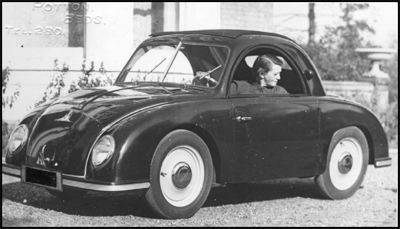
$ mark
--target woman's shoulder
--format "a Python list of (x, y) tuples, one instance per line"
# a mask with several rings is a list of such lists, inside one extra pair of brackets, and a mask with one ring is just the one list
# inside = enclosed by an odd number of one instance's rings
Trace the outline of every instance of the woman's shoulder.
[(243, 94), (249, 91), (249, 90), (252, 86), (253, 85), (248, 82), (243, 80), (233, 80), (231, 86), (231, 94)]
[(289, 94), (286, 90), (286, 89), (278, 85), (274, 87), (275, 91), (275, 94)]

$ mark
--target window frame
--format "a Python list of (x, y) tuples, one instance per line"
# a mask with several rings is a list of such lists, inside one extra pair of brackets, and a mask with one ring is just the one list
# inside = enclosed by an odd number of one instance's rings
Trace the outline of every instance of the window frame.
[[(287, 97), (294, 96), (298, 97), (301, 96), (311, 96), (310, 89), (309, 91), (308, 85), (305, 81), (304, 73), (300, 69), (302, 68), (298, 64), (289, 54), (282, 49), (275, 46), (267, 45), (259, 45), (246, 49), (242, 54), (238, 56), (234, 64), (234, 69), (230, 74), (229, 78), (229, 82), (227, 90), (227, 97), (256, 97), (261, 95), (264, 96), (272, 96), (270, 97), (279, 96), (283, 96)], [(237, 70), (239, 65), (243, 60), (249, 56), (257, 55), (255, 54), (250, 54), (262, 49), (266, 50), (265, 54), (270, 51), (278, 56), (282, 57), (289, 66), (295, 73), (298, 77), (304, 93), (296, 94), (230, 94), (230, 87), (234, 79), (233, 78)]]

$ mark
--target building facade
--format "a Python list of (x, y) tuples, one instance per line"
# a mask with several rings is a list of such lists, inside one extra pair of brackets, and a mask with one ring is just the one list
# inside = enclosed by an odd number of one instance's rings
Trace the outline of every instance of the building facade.
[[(138, 45), (152, 33), (164, 31), (178, 31), (204, 29), (246, 29), (273, 32), (273, 3), (213, 2), (135, 2), (127, 3), (59, 2), (32, 2), (28, 3), (2, 3), (2, 69), (10, 68), (10, 79), (6, 92), (10, 94), (18, 90), (19, 96), (12, 109), (6, 108), (2, 118), (7, 121), (15, 122), (21, 119), (42, 96), (55, 73), (55, 67), (60, 68), (65, 64), (69, 70), (65, 78), (67, 80), (76, 80), (82, 73), (82, 64), (90, 65), (93, 61), (95, 71), (99, 69), (101, 62), (109, 74), (116, 76)], [(55, 59), (59, 65), (55, 66)]]

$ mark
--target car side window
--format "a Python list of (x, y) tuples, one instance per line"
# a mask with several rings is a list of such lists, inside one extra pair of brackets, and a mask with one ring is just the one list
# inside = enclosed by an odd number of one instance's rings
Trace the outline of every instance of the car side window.
[(239, 60), (238, 64), (233, 74), (230, 91), (230, 95), (241, 94), (277, 94), (275, 93), (271, 93), (267, 90), (258, 89), (256, 88), (262, 87), (260, 80), (256, 75), (253, 75), (252, 70), (254, 64), (256, 60), (259, 56), (272, 54), (270, 55), (277, 57), (281, 62), (278, 64), (281, 65), (281, 71), (277, 82), (277, 86), (282, 87), (286, 90), (288, 94), (305, 94), (305, 90), (302, 83), (301, 79), (301, 75), (297, 73), (297, 72), (290, 62), (282, 55), (273, 50), (265, 49), (258, 49), (252, 51), (245, 56)]

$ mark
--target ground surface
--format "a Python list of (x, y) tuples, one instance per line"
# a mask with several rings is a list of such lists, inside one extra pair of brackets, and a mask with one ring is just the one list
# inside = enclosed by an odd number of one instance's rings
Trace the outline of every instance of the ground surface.
[(376, 169), (370, 164), (362, 188), (350, 199), (335, 201), (322, 199), (311, 179), (289, 179), (266, 182), (262, 184), (252, 184), (230, 185), (223, 188), (213, 188), (207, 201), (197, 214), (190, 219), (178, 220), (166, 220), (157, 218), (146, 206), (140, 193), (110, 194), (102, 194), (90, 193), (84, 197), (67, 202), (55, 198), (49, 194), (42, 188), (34, 187), (19, 183), (18, 179), (2, 174), (2, 227), (17, 226), (394, 226), (398, 226), (398, 153), (390, 153), (394, 163), (392, 167)]

